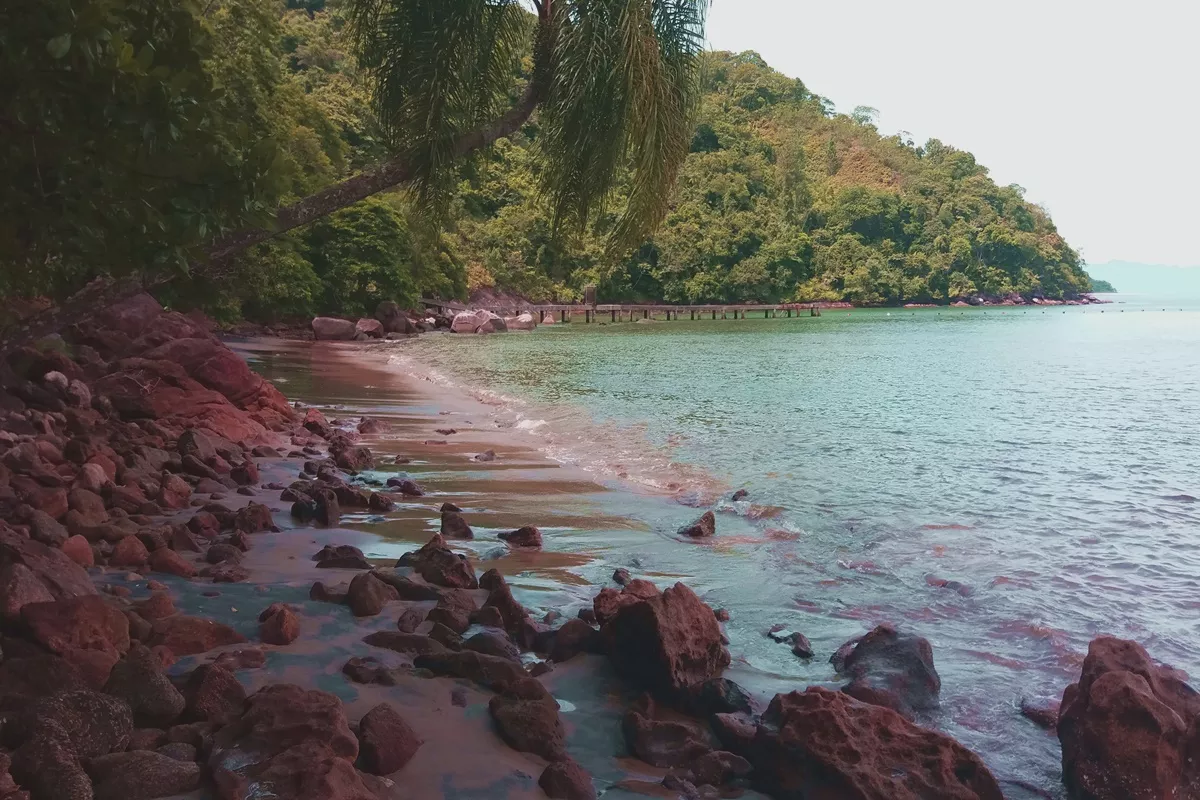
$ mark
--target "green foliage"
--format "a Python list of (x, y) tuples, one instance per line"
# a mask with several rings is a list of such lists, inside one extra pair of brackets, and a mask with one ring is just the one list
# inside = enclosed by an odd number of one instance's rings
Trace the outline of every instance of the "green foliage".
[(0, 14), (0, 181), (5, 187), (5, 206), (0, 216), (0, 292), (6, 294), (67, 293), (97, 274), (147, 273), (152, 277), (182, 270), (195, 248), (217, 232), (263, 218), (277, 202), (284, 179), (279, 147), (271, 129), (258, 115), (247, 116), (240, 94), (224, 85), (212, 59), (225, 44), (229, 27), (210, 23), (193, 0), (165, 3), (148, 0), (42, 0), (2, 4)]
[(1114, 293), (1118, 291), (1111, 282), (1104, 280), (1094, 278), (1090, 278), (1090, 287), (1089, 291), (1099, 293)]

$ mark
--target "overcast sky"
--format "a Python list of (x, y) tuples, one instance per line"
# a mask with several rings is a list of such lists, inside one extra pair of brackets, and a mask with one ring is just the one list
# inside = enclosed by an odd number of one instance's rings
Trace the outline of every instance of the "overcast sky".
[(1027, 189), (1027, 198), (1048, 208), (1064, 236), (1093, 264), (1115, 259), (1152, 263), (1200, 266), (1200, 45), (1200, 3), (1195, 0), (849, 0), (845, 2), (794, 0), (714, 0), (707, 29), (712, 49), (757, 51), (776, 69), (803, 80), (810, 90), (830, 99), (846, 114), (859, 104), (878, 108), (880, 132), (910, 131), (919, 143), (931, 137), (974, 153), (999, 184), (1018, 183)]

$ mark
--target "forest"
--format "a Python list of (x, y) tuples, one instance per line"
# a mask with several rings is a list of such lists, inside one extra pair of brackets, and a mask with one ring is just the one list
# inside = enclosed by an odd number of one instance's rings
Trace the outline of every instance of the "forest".
[[(266, 218), (276, 206), (328, 186), (383, 160), (388, 153), (368, 78), (347, 38), (345, 12), (335, 0), (187, 0), (167, 6), (148, 0), (90, 3), (88, 15), (76, 15), (67, 0), (47, 0), (36, 15), (15, 7), (0, 13), (0, 61), (11, 77), (3, 89), (4, 162), (0, 176), (11, 189), (0, 225), (0, 295), (62, 297), (93, 277), (154, 269), (158, 297), (177, 308), (199, 307), (220, 321), (280, 321), (319, 314), (362, 314), (387, 298), (412, 306), (421, 295), (463, 299), (474, 289), (500, 289), (536, 300), (576, 300), (594, 284), (602, 301), (730, 302), (845, 301), (860, 305), (943, 303), (975, 296), (1072, 297), (1093, 289), (1078, 253), (1059, 235), (1048, 213), (1025, 199), (1021, 186), (998, 186), (971, 154), (933, 139), (922, 144), (877, 130), (875, 109), (860, 107), (843, 114), (799, 80), (779, 74), (754, 53), (704, 52), (693, 135), (661, 224), (641, 245), (614, 250), (611, 235), (630, 193), (629, 170), (585, 224), (563, 224), (541, 186), (543, 126), (536, 111), (517, 133), (461, 161), (451, 181), (421, 195), (403, 188), (385, 192), (250, 248), (221, 270), (193, 271), (195, 250), (219, 231)], [(512, 61), (511, 96), (531, 78), (533, 52)]]

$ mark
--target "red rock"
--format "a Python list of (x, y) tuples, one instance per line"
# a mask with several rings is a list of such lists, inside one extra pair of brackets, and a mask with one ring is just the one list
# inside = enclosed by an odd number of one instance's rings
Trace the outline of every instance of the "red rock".
[(206, 652), (217, 647), (247, 642), (243, 636), (227, 626), (208, 619), (179, 615), (154, 622), (151, 644), (164, 646), (180, 657)]
[(148, 648), (135, 644), (124, 658), (115, 665), (104, 688), (104, 692), (125, 701), (131, 709), (135, 723), (149, 727), (166, 727), (175, 721), (185, 709), (185, 699), (163, 672), (163, 665)]
[(28, 568), (45, 586), (56, 600), (79, 596), (96, 594), (96, 589), (86, 571), (59, 550), (24, 537), (9, 529), (0, 528), (0, 567), (16, 562)]
[(453, 511), (444, 510), (441, 514), (441, 520), (440, 535), (447, 538), (468, 539), (473, 539), (474, 535), (472, 530), (460, 513)]
[(506, 533), (499, 534), (498, 538), (515, 547), (538, 548), (542, 546), (543, 541), (541, 532), (536, 527), (530, 526), (525, 526), (514, 531)]
[(166, 509), (180, 509), (188, 506), (191, 494), (191, 488), (183, 479), (176, 475), (170, 474), (164, 476), (161, 489), (157, 499)]
[(489, 711), (496, 725), (501, 738), (515, 750), (536, 754), (551, 762), (566, 759), (565, 734), (558, 712), (558, 704), (541, 683), (532, 678), (522, 677), (507, 684), (501, 693), (492, 698), (489, 704)]
[(388, 775), (402, 769), (413, 757), (423, 742), (396, 710), (388, 703), (381, 703), (370, 710), (362, 719), (359, 725), (360, 756), (364, 771), (376, 775)]
[[(718, 676), (730, 664), (730, 656), (723, 646), (719, 627), (711, 609), (681, 582), (657, 596), (624, 605), (601, 627), (611, 660), (618, 671), (634, 684), (664, 696), (669, 696)], [(636, 581), (623, 591), (629, 593)]]
[(979, 757), (945, 735), (918, 727), (890, 708), (860, 702), (843, 693), (812, 686), (807, 691), (775, 695), (753, 739), (738, 753), (753, 763), (755, 788), (777, 797), (834, 797), (847, 800), (1000, 800), (1003, 796), (994, 777)]
[(90, 519), (103, 520), (108, 516), (103, 498), (97, 493), (81, 488), (76, 488), (71, 490), (68, 496), (70, 509), (76, 511)]
[(735, 779), (747, 777), (752, 771), (752, 765), (744, 758), (728, 751), (717, 750), (704, 754), (686, 765), (686, 771), (696, 785), (721, 786)]
[(12, 622), (20, 619), (22, 607), (33, 603), (45, 603), (54, 601), (53, 595), (31, 570), (19, 563), (9, 563), (0, 568), (0, 614)]
[(1023, 698), (1020, 704), (1020, 713), (1039, 727), (1051, 731), (1056, 730), (1060, 711), (1060, 704), (1056, 702), (1041, 706), (1035, 705)]
[(221, 797), (227, 800), (248, 800), (268, 792), (277, 800), (376, 800), (352, 766), (358, 752), (358, 743), (347, 722), (341, 702), (333, 695), (285, 684), (276, 684), (261, 689), (248, 699), (246, 713), (215, 734), (212, 754), (209, 760)]
[[(343, 666), (342, 672), (352, 681), (362, 684), (375, 684), (387, 686), (397, 685), (399, 677), (405, 673), (401, 670), (388, 668), (376, 658), (368, 656), (369, 657), (352, 657)], [(362, 744), (360, 736), (360, 749)]]
[(554, 633), (553, 643), (550, 652), (550, 659), (556, 662), (563, 662), (569, 660), (579, 653), (593, 651), (598, 647), (599, 641), (598, 632), (583, 620), (576, 618), (569, 620)]
[[(414, 660), (414, 666), (427, 669), (437, 675), (457, 677), (472, 681), (482, 686), (498, 691), (509, 685), (527, 678), (527, 674), (521, 665), (505, 658), (486, 655), (471, 651), (445, 652), (443, 647), (443, 652), (417, 656)], [(381, 632), (368, 637), (364, 640), (370, 643), (373, 638), (385, 635), (389, 637), (415, 637), (415, 634), (405, 634), (393, 632)]]
[(891, 625), (880, 625), (859, 639), (847, 653), (842, 647), (833, 658), (837, 670), (852, 679), (842, 690), (861, 700), (887, 706), (910, 717), (914, 711), (937, 707), (940, 688), (940, 679), (934, 667), (932, 649), (928, 641), (920, 637), (900, 633)]
[(259, 472), (257, 466), (252, 459), (247, 459), (242, 463), (232, 468), (230, 472), (230, 476), (239, 486), (250, 486), (258, 483), (260, 479)]
[[(0, 711), (19, 711), (34, 700), (63, 691), (81, 690), (86, 688), (83, 678), (72, 664), (61, 657), (46, 653), (39, 653), (17, 657), (8, 653), (0, 666)], [(6, 650), (12, 649), (6, 643)]]
[(396, 590), (370, 573), (362, 573), (355, 576), (351, 581), (347, 595), (347, 602), (355, 616), (373, 616), (381, 612), (386, 603), (399, 598)]
[(201, 770), (198, 764), (175, 759), (160, 753), (145, 751), (132, 751), (106, 755), (90, 760), (87, 767), (95, 789), (95, 800), (141, 800), (185, 794), (200, 788), (202, 780)]
[(527, 614), (523, 606), (513, 597), (511, 590), (503, 576), (497, 570), (493, 569), (486, 572), (480, 579), (480, 587), (489, 590), (489, 595), (484, 606), (494, 608), (498, 611), (503, 621), (503, 627), (511, 634), (515, 634), (520, 630), (527, 619)]
[(80, 690), (59, 693), (39, 699), (27, 707), (25, 713), (25, 728), (33, 738), (43, 731), (50, 732), (59, 739), (76, 755), (82, 758), (92, 758), (127, 747), (133, 727), (132, 716), (128, 705), (121, 699), (94, 691)]
[(573, 760), (567, 759), (549, 764), (543, 771), (537, 783), (551, 800), (596, 800), (596, 794), (592, 779), (589, 773)]
[(200, 511), (188, 520), (187, 525), (188, 529), (197, 535), (211, 540), (217, 537), (221, 529), (221, 525), (216, 516), (209, 512), (205, 511)]
[(335, 464), (340, 468), (349, 472), (358, 472), (373, 468), (374, 461), (370, 448), (360, 445), (347, 445), (331, 449)]
[(87, 596), (51, 602), (30, 604), (23, 607), (22, 617), (33, 638), (49, 650), (63, 657), (77, 668), (89, 686), (98, 688), (104, 685), (113, 666), (130, 647), (129, 625), (125, 615), (100, 596)]
[(363, 641), (372, 646), (379, 647), (410, 655), (441, 655), (447, 653), (446, 649), (441, 643), (434, 640), (430, 636), (394, 631), (378, 631), (365, 637)]
[(274, 529), (274, 521), (270, 510), (267, 506), (257, 503), (249, 503), (248, 505), (238, 510), (234, 516), (233, 525), (234, 529), (246, 533), (255, 533)]
[(317, 562), (317, 568), (370, 569), (372, 565), (365, 557), (361, 550), (355, 546), (346, 544), (340, 545), (327, 544), (322, 549), (312, 556), (312, 560)]
[(706, 511), (703, 515), (692, 523), (680, 529), (678, 534), (694, 538), (705, 538), (712, 537), (715, 533), (715, 517), (712, 511)]
[(144, 619), (152, 621), (170, 616), (176, 612), (171, 596), (165, 591), (155, 591), (146, 599), (136, 604), (136, 610)]
[(1190, 797), (1200, 788), (1200, 770), (1195, 755), (1200, 749), (1200, 696), (1185, 681), (1183, 674), (1167, 666), (1156, 664), (1138, 643), (1102, 636), (1092, 641), (1078, 681), (1064, 691), (1057, 729), (1061, 744), (1064, 782), (1072, 796), (1089, 800)]
[(299, 620), (295, 613), (288, 607), (281, 604), (274, 604), (264, 612), (265, 620), (261, 616), (260, 637), (264, 643), (282, 646), (290, 644), (299, 636), (300, 630)]
[(195, 577), (196, 569), (194, 565), (187, 561), (173, 549), (163, 548), (149, 554), (149, 565), (152, 570), (181, 577), (188, 578)]
[(38, 488), (28, 493), (23, 498), (30, 506), (49, 515), (52, 519), (61, 520), (67, 515), (69, 508), (67, 491), (62, 488)]
[(328, 439), (333, 430), (322, 413), (316, 409), (309, 409), (306, 414), (302, 423), (303, 427), (323, 438)]
[(656, 705), (650, 696), (644, 695), (624, 716), (622, 726), (627, 746), (636, 757), (653, 766), (662, 767), (679, 767), (690, 763), (713, 750), (715, 743), (712, 736), (702, 724), (686, 718), (666, 719), (656, 719)]
[(214, 663), (199, 666), (190, 675), (184, 690), (186, 701), (186, 713), (192, 721), (206, 721), (223, 724), (242, 714), (246, 699), (246, 692), (232, 672)]
[(346, 601), (346, 592), (336, 590), (327, 586), (325, 583), (319, 581), (314, 583), (309, 592), (309, 598), (314, 601), (340, 604)]
[(654, 598), (659, 595), (658, 589), (651, 582), (641, 579), (629, 579), (622, 590), (605, 588), (593, 599), (593, 614), (598, 622), (602, 625), (616, 615), (617, 611), (626, 605), (637, 603), (641, 600)]
[(232, 672), (240, 670), (262, 668), (266, 662), (266, 654), (262, 649), (254, 648), (246, 648), (221, 653), (212, 663), (217, 666)]
[(116, 567), (138, 569), (147, 563), (151, 554), (137, 536), (128, 536), (117, 542), (109, 559), (109, 565)]
[(167, 734), (165, 730), (154, 728), (134, 728), (130, 735), (129, 750), (133, 751), (142, 750), (153, 750), (167, 743)]
[(431, 584), (448, 587), (474, 589), (480, 586), (470, 562), (464, 557), (454, 553), (446, 544), (445, 539), (438, 533), (432, 537), (428, 543), (415, 552), (406, 553), (398, 562), (398, 566), (412, 566), (419, 575)]

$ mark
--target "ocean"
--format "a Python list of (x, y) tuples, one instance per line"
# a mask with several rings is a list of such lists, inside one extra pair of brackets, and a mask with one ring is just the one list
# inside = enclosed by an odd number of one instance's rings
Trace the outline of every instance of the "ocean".
[[(393, 348), (389, 369), (426, 379), (448, 396), (468, 395), (493, 409), (488, 425), (518, 432), (555, 460), (584, 471), (614, 491), (588, 501), (593, 511), (634, 518), (641, 529), (563, 537), (594, 556), (578, 573), (595, 582), (620, 565), (663, 582), (684, 579), (712, 605), (728, 608), (734, 678), (763, 693), (836, 682), (827, 658), (844, 641), (884, 621), (930, 639), (943, 683), (941, 709), (924, 719), (983, 755), (1013, 797), (1062, 796), (1057, 740), (1019, 716), (1019, 703), (1056, 701), (1078, 672), (1089, 641), (1101, 633), (1136, 639), (1155, 657), (1196, 675), (1200, 668), (1200, 431), (1200, 301), (1116, 294), (1102, 307), (826, 310), (821, 317), (543, 326), (533, 333), (486, 336), (429, 335)], [(818, 655), (804, 662), (763, 634), (780, 622), (809, 636)], [(715, 541), (698, 546), (673, 532), (710, 506), (719, 512)], [(730, 502), (734, 489), (747, 489), (747, 500)]]

